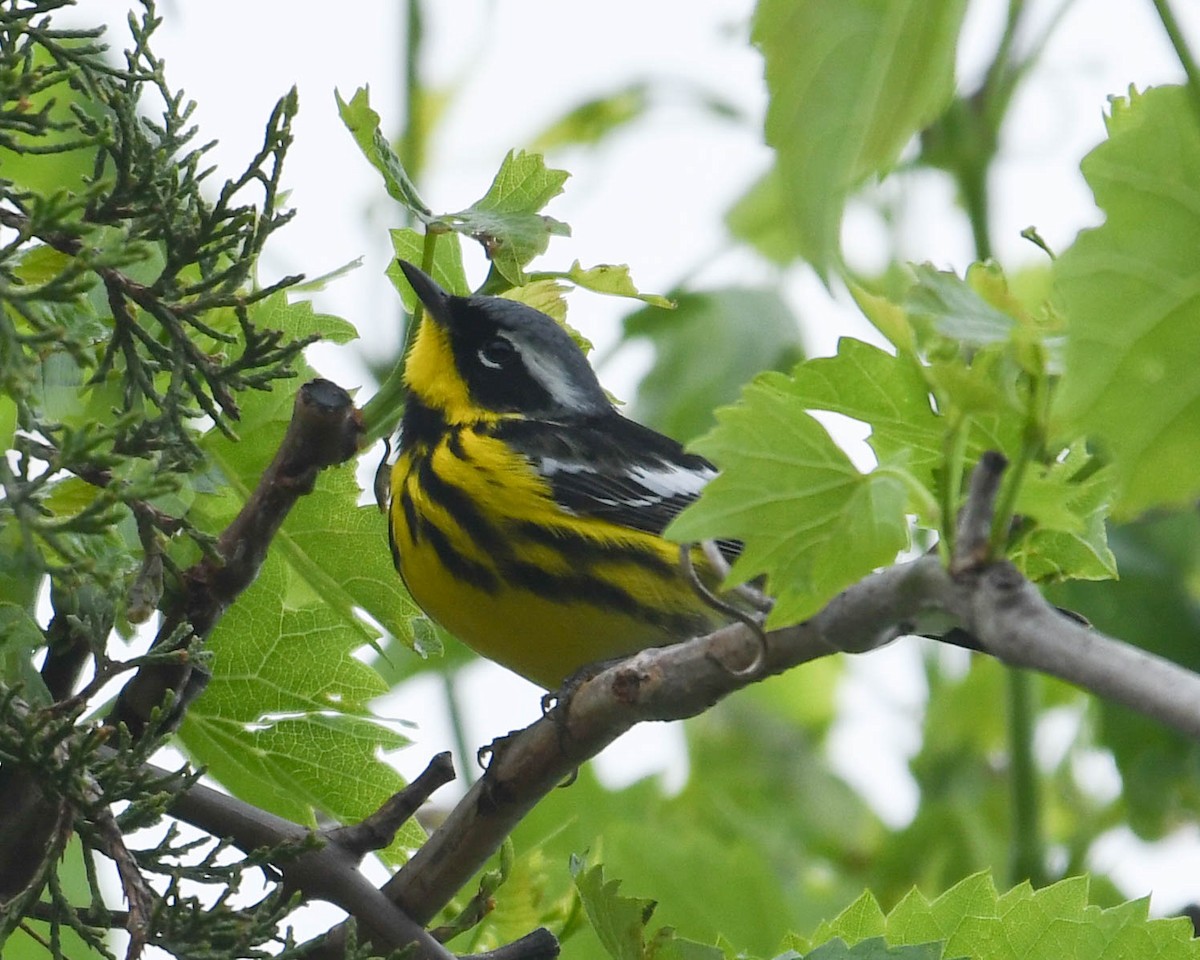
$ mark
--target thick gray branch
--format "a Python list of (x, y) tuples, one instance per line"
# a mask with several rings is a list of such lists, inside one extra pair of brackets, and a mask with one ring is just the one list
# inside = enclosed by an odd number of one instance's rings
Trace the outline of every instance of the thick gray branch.
[(947, 583), (944, 596), (947, 608), (958, 614), (970, 632), (979, 639), (985, 651), (1010, 665), (1033, 669), (1053, 675), (1098, 696), (1120, 703), (1189, 736), (1200, 739), (1200, 675), (1158, 656), (1097, 631), (1060, 612), (1010, 564), (1000, 563), (987, 567), (965, 584)]

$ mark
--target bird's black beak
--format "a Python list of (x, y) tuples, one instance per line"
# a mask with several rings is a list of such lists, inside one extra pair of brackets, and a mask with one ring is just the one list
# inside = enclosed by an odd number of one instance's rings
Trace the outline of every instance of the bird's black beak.
[(448, 305), (451, 295), (429, 276), (413, 264), (401, 259), (398, 263), (417, 296), (430, 316), (441, 325), (448, 321)]

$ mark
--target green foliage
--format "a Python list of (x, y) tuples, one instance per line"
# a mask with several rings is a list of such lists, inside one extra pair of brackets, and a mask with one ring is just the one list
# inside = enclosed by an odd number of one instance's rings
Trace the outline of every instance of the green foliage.
[[(738, 404), (717, 413), (718, 427), (693, 445), (723, 468), (722, 473), (670, 529), (671, 536), (684, 540), (728, 536), (742, 538), (747, 547), (730, 575), (737, 583), (764, 574), (776, 603), (771, 622), (782, 626), (810, 616), (843, 588), (893, 559), (906, 544), (909, 514), (951, 546), (967, 475), (985, 450), (1001, 452), (1012, 463), (998, 507), (996, 542), (1027, 574), (1041, 579), (1114, 577), (1116, 567), (1106, 542), (1104, 523), (1111, 501), (1112, 473), (1087, 454), (1084, 437), (1072, 437), (1064, 448), (1050, 438), (1049, 403), (1057, 384), (1061, 321), (1046, 301), (1027, 306), (1010, 292), (1005, 276), (993, 265), (975, 264), (963, 278), (925, 266), (914, 268), (907, 294), (898, 303), (860, 291), (859, 300), (869, 317), (892, 342), (896, 355), (853, 339), (842, 339), (836, 356), (802, 362), (789, 377), (764, 373), (746, 388)], [(866, 424), (878, 466), (861, 475), (809, 413), (812, 409), (837, 413)]]
[[(954, 97), (953, 63), (965, 4), (758, 2), (752, 34), (765, 59), (772, 166), (726, 215), (730, 234), (778, 265), (803, 259), (826, 279), (843, 272), (840, 229), (845, 204), (901, 158), (953, 175), (981, 260), (965, 269), (891, 265), (880, 282), (843, 277), (886, 346), (843, 338), (834, 356), (802, 360), (794, 315), (775, 288), (675, 289), (671, 300), (638, 290), (626, 265), (541, 262), (567, 225), (544, 213), (569, 177), (533, 152), (510, 151), (483, 196), (455, 212), (433, 212), (410, 176), (426, 153), (432, 95), (414, 86), (403, 148), (393, 149), (364, 87), (337, 108), (408, 225), (390, 232), (395, 256), (421, 265), (451, 292), (515, 296), (563, 321), (572, 287), (639, 301), (622, 337), (651, 341), (655, 364), (637, 389), (638, 418), (695, 443), (723, 472), (672, 531), (682, 539), (739, 536), (746, 546), (731, 579), (764, 578), (777, 600), (770, 624), (797, 622), (912, 543), (951, 552), (969, 471), (988, 449), (1009, 459), (990, 546), (1102, 629), (1197, 670), (1197, 409), (1194, 184), (1200, 174), (1200, 139), (1185, 89), (1165, 87), (1113, 101), (1108, 138), (1082, 165), (1106, 220), (1038, 269), (988, 261), (987, 176), (1007, 106), (1029, 63), (1012, 54), (1023, 6), (1015, 3), (979, 90)], [(186, 574), (244, 506), (282, 438), (293, 402), (278, 380), (312, 375), (298, 352), (317, 336), (346, 344), (354, 330), (282, 295), (294, 277), (259, 287), (256, 260), (268, 236), (291, 215), (279, 208), (280, 174), (297, 100), (282, 98), (246, 171), (210, 193), (201, 189), (207, 148), (192, 146), (191, 106), (169, 86), (148, 44), (158, 22), (152, 8), (132, 24), (133, 47), (124, 68), (104, 60), (97, 35), (33, 25), (57, 4), (44, 0), (0, 10), (0, 172), (0, 435), (10, 453), (0, 460), (0, 762), (41, 750), (46, 782), (71, 801), (86, 848), (102, 849), (86, 810), (120, 801), (123, 828), (150, 822), (162, 786), (138, 781), (139, 753), (105, 767), (85, 722), (42, 708), (56, 699), (34, 657), (75, 646), (103, 673), (109, 636), (177, 598)], [(832, 658), (762, 684), (688, 724), (690, 778), (673, 797), (652, 781), (607, 791), (590, 770), (535, 809), (478, 890), (483, 921), (457, 936), (487, 950), (546, 922), (579, 960), (725, 957), (888, 958), (1191, 957), (1198, 951), (1183, 921), (1152, 921), (1102, 876), (998, 893), (990, 876), (1032, 849), (1033, 876), (1061, 878), (1086, 870), (1094, 838), (1122, 821), (1149, 838), (1189, 822), (1200, 797), (1200, 754), (1193, 743), (1115, 705), (1091, 705), (1065, 684), (1034, 678), (1021, 708), (1000, 665), (975, 656), (965, 667), (929, 654), (921, 740), (909, 766), (920, 798), (911, 823), (892, 829), (825, 763), (843, 663)], [(439, 648), (438, 634), (413, 606), (390, 565), (384, 523), (344, 469), (324, 473), (283, 524), (257, 581), (231, 606), (204, 646), (213, 677), (179, 732), (179, 744), (236, 794), (300, 822), (360, 819), (401, 783), (380, 755), (407, 742), (369, 703)], [(256, 955), (289, 909), (276, 894), (246, 912), (180, 893), (179, 880), (201, 875), (226, 894), (244, 869), (211, 850), (185, 866), (186, 847), (173, 837), (138, 856), (170, 885), (157, 934), (179, 954)], [(657, 83), (637, 81), (566, 111), (535, 146), (594, 146), (646, 113)], [(49, 873), (43, 907), (63, 917), (80, 955), (97, 941), (98, 886), (73, 855)], [(1031, 772), (1016, 769), (1038, 719), (1054, 708), (1084, 720), (1063, 756)], [(1125, 788), (1115, 801), (1094, 797), (1074, 771), (1080, 756), (1100, 748), (1114, 756)], [(392, 429), (403, 401), (401, 361), (364, 416), (372, 437)], [(860, 470), (830, 434), (826, 413), (864, 424), (875, 464)], [(480, 242), (492, 266), (482, 283), (467, 282), (462, 238)], [(369, 668), (355, 656), (365, 644), (383, 645), (390, 662)], [(33, 614), (47, 578), (54, 620), (43, 628)], [(395, 863), (422, 838), (414, 828), (385, 853)], [(394, 263), (388, 271), (408, 312), (418, 307)], [(97, 771), (100, 805), (75, 770)], [(438, 668), (454, 670), (469, 657), (459, 646)], [(410, 80), (416, 75), (420, 29), (412, 30)]]
[(1056, 287), (1070, 321), (1064, 382), (1058, 410), (1064, 430), (1081, 430), (1096, 438), (1113, 462), (1118, 484), (1117, 511), (1128, 519), (1150, 508), (1190, 504), (1200, 492), (1200, 484), (1193, 466), (1200, 455), (1200, 372), (1194, 362), (1194, 346), (1200, 337), (1200, 304), (1193, 289), (1200, 238), (1200, 215), (1190, 194), (1200, 174), (1200, 130), (1184, 87), (1164, 87), (1111, 100), (1107, 140), (1084, 159), (1081, 169), (1105, 215), (1104, 225), (1084, 232), (1055, 264)]
[[(317, 598), (343, 623), (358, 645), (378, 639), (378, 631), (364, 622), (361, 610), (391, 635), (411, 641), (410, 623), (417, 610), (396, 577), (387, 552), (376, 549), (383, 524), (374, 506), (358, 506), (359, 486), (347, 468), (326, 471), (318, 480), (316, 488), (292, 509), (275, 541), (277, 557), (287, 564), (297, 585), (303, 583), (311, 596)], [(278, 448), (291, 416), (294, 398), (280, 391), (249, 397), (236, 441), (210, 431), (201, 442), (211, 467), (191, 517), (201, 529), (214, 535), (224, 528), (241, 509)], [(307, 301), (289, 304), (281, 294), (257, 304), (255, 311), (288, 336), (302, 340), (319, 332), (323, 338), (342, 344), (357, 336), (350, 324), (335, 317), (315, 314)], [(303, 361), (298, 368), (306, 379), (316, 375)], [(344, 549), (327, 549), (334, 537)]]
[(603, 867), (598, 865), (586, 869), (581, 861), (572, 865), (575, 882), (590, 923), (610, 956), (616, 960), (711, 960), (722, 960), (722, 951), (696, 942), (678, 938), (670, 928), (662, 927), (647, 939), (647, 927), (655, 911), (655, 901), (620, 896), (620, 880), (605, 881)]
[(643, 293), (638, 290), (633, 282), (627, 265), (602, 264), (584, 269), (577, 259), (565, 273), (550, 273), (544, 275), (558, 277), (578, 286), (596, 292), (641, 300), (656, 307), (671, 309), (676, 305), (669, 299), (660, 295)]
[(500, 275), (498, 290), (525, 283), (524, 267), (529, 261), (546, 250), (551, 235), (570, 235), (567, 225), (540, 213), (543, 207), (561, 191), (568, 173), (546, 168), (540, 155), (514, 151), (508, 153), (484, 197), (460, 212), (434, 215), (419, 197), (400, 160), (379, 131), (379, 116), (369, 106), (367, 89), (359, 89), (348, 104), (337, 97), (342, 118), (372, 165), (382, 174), (387, 191), (434, 234), (456, 232), (481, 242)]
[(941, 945), (931, 944), (891, 947), (880, 937), (861, 941), (849, 948), (840, 938), (835, 938), (807, 954), (805, 960), (890, 960), (940, 960), (942, 954)]
[(39, 672), (35, 670), (33, 662), (34, 655), (45, 642), (45, 638), (38, 624), (22, 606), (11, 602), (0, 603), (0, 668), (5, 679), (22, 686), (30, 700), (41, 703), (48, 703), (52, 699)]
[[(766, 125), (767, 142), (776, 149), (776, 169), (758, 190), (778, 191), (793, 249), (824, 275), (839, 260), (841, 216), (848, 193), (867, 177), (883, 173), (894, 163), (907, 142), (942, 111), (954, 91), (953, 66), (958, 31), (966, 4), (961, 1), (925, 5), (905, 0), (828, 4), (765, 0), (756, 6), (752, 37), (764, 54), (769, 98)], [(779, 240), (767, 242), (774, 258), (779, 259)]]
[[(382, 175), (388, 192), (427, 228), (424, 236), (408, 228), (391, 232), (396, 255), (420, 264), (449, 291), (464, 295), (470, 288), (462, 269), (458, 234), (481, 243), (494, 269), (481, 291), (496, 294), (528, 284), (525, 266), (546, 251), (551, 236), (569, 236), (570, 226), (540, 212), (561, 191), (569, 173), (546, 167), (541, 154), (511, 151), (504, 159), (485, 195), (460, 212), (434, 215), (419, 197), (400, 161), (379, 129), (380, 118), (368, 105), (367, 89), (358, 90), (348, 104), (337, 97), (342, 118), (367, 158)], [(603, 264), (585, 270), (577, 260), (565, 271), (539, 271), (535, 279), (562, 279), (589, 290), (666, 305), (664, 298), (639, 292), (631, 280), (627, 266)], [(394, 265), (387, 271), (411, 313), (417, 303)]]
[[(666, 298), (638, 291), (625, 265), (602, 264), (584, 269), (577, 260), (566, 270), (540, 270), (531, 275), (526, 269), (532, 260), (545, 252), (551, 236), (568, 236), (569, 226), (540, 212), (560, 191), (569, 173), (547, 168), (541, 155), (511, 150), (502, 163), (484, 197), (459, 212), (434, 215), (420, 199), (403, 165), (379, 129), (380, 117), (369, 107), (366, 88), (358, 90), (348, 104), (338, 98), (342, 119), (371, 164), (381, 173), (387, 190), (425, 229), (424, 235), (408, 227), (390, 232), (397, 257), (419, 264), (446, 289), (461, 296), (471, 292), (462, 263), (460, 237), (467, 237), (481, 243), (493, 267), (477, 292), (513, 297), (550, 315), (565, 325), (586, 352), (592, 345), (566, 324), (566, 288), (558, 281), (602, 293), (642, 300), (658, 306), (670, 305)], [(395, 429), (404, 401), (403, 351), (378, 392), (362, 412), (368, 440), (380, 439)], [(411, 315), (419, 316), (419, 303), (394, 261), (386, 272)]]
[(789, 398), (787, 377), (766, 373), (745, 389), (741, 404), (718, 411), (718, 427), (692, 446), (726, 469), (706, 487), (702, 501), (671, 524), (667, 535), (684, 542), (709, 538), (715, 528), (745, 544), (729, 575), (732, 581), (745, 582), (765, 573), (768, 591), (776, 601), (767, 623), (775, 627), (798, 622), (819, 610), (829, 598), (876, 566), (890, 563), (908, 543), (904, 479), (885, 468), (862, 475), (822, 426)]
[(805, 942), (820, 943), (837, 936), (852, 944), (880, 936), (893, 945), (941, 943), (944, 958), (969, 957), (981, 960), (1064, 960), (1068, 958), (1104, 960), (1135, 956), (1143, 957), (1184, 958), (1200, 956), (1200, 942), (1192, 939), (1190, 922), (1184, 919), (1148, 920), (1146, 900), (1135, 901), (1104, 910), (1088, 904), (1088, 884), (1086, 878), (1072, 878), (1037, 891), (1024, 884), (999, 895), (990, 877), (982, 874), (967, 878), (932, 901), (914, 891), (886, 914), (868, 892), (832, 921), (822, 924), (808, 941), (797, 940), (794, 945), (800, 950)]
[[(8, 421), (22, 430), (11, 442), (21, 458), (0, 470), (5, 491), (0, 520), (16, 522), (22, 531), (21, 562), (36, 574), (75, 570), (113, 585), (124, 579), (130, 563), (99, 566), (89, 556), (134, 504), (179, 491), (180, 475), (200, 462), (197, 421), (206, 416), (227, 433), (241, 412), (236, 394), (292, 376), (294, 360), (305, 342), (288, 340), (251, 318), (250, 306), (294, 277), (265, 290), (249, 289), (253, 263), (269, 235), (291, 217), (277, 206), (280, 169), (297, 105), (294, 92), (280, 101), (269, 121), (263, 147), (242, 176), (226, 182), (212, 202), (200, 191), (206, 147), (191, 147), (190, 105), (168, 88), (149, 43), (158, 22), (152, 8), (131, 23), (133, 42), (126, 69), (109, 66), (95, 31), (62, 31), (31, 23), (45, 13), (32, 5), (9, 15), (0, 54), (7, 82), (0, 131), (2, 224), (17, 234), (0, 252), (0, 337)], [(86, 479), (94, 488), (91, 496), (51, 502), (60, 470)], [(148, 123), (138, 114), (157, 96), (164, 102), (160, 121)], [(105, 480), (132, 455), (143, 468), (122, 473), (118, 484)], [(256, 188), (261, 210), (251, 203)]]
[[(390, 231), (395, 259), (387, 267), (387, 275), (400, 295), (405, 308), (411, 315), (416, 309), (419, 302), (414, 291), (404, 278), (397, 261), (402, 259), (414, 263), (422, 263), (427, 239), (412, 228), (402, 228)], [(462, 261), (461, 244), (457, 235), (451, 234), (438, 238), (434, 246), (434, 254), (427, 271), (444, 289), (457, 295), (464, 296), (470, 294)]]
[[(295, 394), (280, 381), (313, 374), (300, 357), (304, 346), (321, 337), (344, 343), (355, 335), (351, 325), (285, 298), (298, 276), (260, 286), (258, 258), (268, 238), (292, 216), (280, 206), (282, 165), (298, 105), (295, 90), (281, 99), (267, 121), (262, 147), (234, 179), (217, 181), (190, 118), (194, 106), (170, 86), (150, 44), (160, 22), (152, 4), (128, 22), (133, 41), (121, 67), (110, 60), (97, 30), (59, 30), (53, 21), (57, 0), (2, 6), (0, 37), (0, 230), (0, 432), (8, 452), (0, 461), (0, 695), (5, 713), (0, 788), (15, 807), (13, 771), (32, 770), (46, 810), (65, 802), (72, 831), (83, 843), (87, 877), (80, 890), (75, 862), (55, 863), (56, 836), (21, 897), (40, 895), (55, 954), (64, 929), (99, 949), (110, 923), (90, 860), (98, 849), (110, 857), (120, 830), (102, 817), (118, 803), (120, 827), (131, 831), (160, 819), (170, 783), (154, 783), (140, 766), (169, 732), (151, 727), (139, 744), (102, 723), (104, 705), (88, 702), (103, 683), (143, 663), (170, 664), (201, 652), (199, 639), (182, 652), (154, 651), (125, 665), (112, 662), (114, 630), (127, 634), (161, 609), (169, 621), (200, 562), (213, 563), (215, 541), (246, 503), (281, 441)], [(180, 741), (246, 798), (311, 824), (317, 812), (359, 820), (402, 783), (378, 755), (406, 741), (370, 715), (366, 701), (387, 689), (378, 675), (350, 654), (385, 630), (411, 643), (414, 609), (389, 567), (379, 516), (357, 505), (359, 487), (345, 470), (327, 477), (287, 522), (258, 581), (214, 634), (200, 664), (214, 664), (215, 676)], [(165, 877), (146, 931), (179, 956), (227, 948), (229, 955), (254, 956), (292, 907), (278, 891), (238, 912), (215, 904), (239, 884), (244, 865), (221, 847), (199, 852), (173, 835), (137, 850), (138, 869)], [(217, 887), (204, 906), (178, 883), (186, 875)], [(35, 618), (37, 597), (48, 581), (51, 619), (44, 627)], [(397, 850), (420, 841), (415, 829), (400, 838)], [(96, 753), (103, 741), (120, 748), (112, 758)], [(4, 933), (21, 918), (16, 899)], [(89, 669), (98, 676), (75, 702)], [(331, 537), (358, 554), (327, 549)]]
[[(363, 644), (378, 645), (378, 629), (363, 618), (364, 612), (390, 636), (414, 646), (413, 620), (420, 616), (396, 575), (386, 550), (379, 550), (383, 522), (374, 506), (358, 506), (359, 487), (345, 467), (319, 476), (316, 488), (294, 507), (277, 536), (260, 577), (216, 627), (206, 648), (213, 654), (212, 678), (204, 695), (190, 711), (179, 737), (191, 756), (233, 792), (296, 822), (313, 823), (318, 812), (348, 823), (362, 818), (403, 783), (379, 753), (404, 747), (408, 740), (373, 718), (367, 703), (388, 689), (377, 672), (351, 656)], [(199, 529), (217, 534), (243, 507), (282, 439), (291, 415), (293, 398), (281, 392), (248, 397), (236, 442), (212, 430), (201, 442), (210, 464), (205, 486), (188, 516)], [(257, 303), (253, 310), (290, 338), (301, 340), (319, 331), (324, 338), (343, 343), (356, 336), (352, 328), (339, 318), (315, 315), (309, 303), (288, 304), (282, 294)], [(398, 838), (397, 847), (413, 847), (421, 838), (416, 828)], [(436, 639), (424, 636), (423, 655), (437, 651)], [(329, 549), (335, 539), (342, 549)]]
[[(617, 791), (605, 790), (585, 767), (574, 784), (545, 798), (516, 831), (513, 838), (521, 858), (535, 854), (546, 866), (544, 901), (554, 902), (564, 891), (563, 866), (573, 854), (604, 864), (607, 875), (621, 877), (629, 890), (654, 894), (657, 922), (709, 944), (722, 937), (759, 955), (768, 955), (784, 929), (808, 927), (836, 911), (870, 881), (870, 865), (886, 832), (854, 791), (830, 774), (822, 758), (819, 736), (833, 716), (832, 693), (840, 664), (830, 661), (774, 679), (735, 701), (725, 703), (688, 726), (690, 775), (681, 793), (668, 795), (650, 779)], [(598, 939), (587, 928), (569, 934), (566, 947), (574, 958), (596, 958), (605, 955)]]
[(518, 286), (525, 282), (523, 266), (546, 250), (551, 235), (568, 236), (568, 225), (538, 212), (560, 192), (568, 176), (567, 172), (545, 168), (541, 155), (509, 151), (486, 194), (467, 209), (449, 216), (456, 228), (482, 243), (493, 265), (509, 285)]
[[(283, 560), (272, 555), (255, 584), (223, 620), (208, 644), (216, 665), (210, 686), (189, 712), (179, 735), (189, 754), (234, 793), (293, 821), (315, 825), (317, 812), (355, 823), (378, 807), (380, 801), (403, 786), (403, 780), (378, 754), (405, 746), (407, 739), (372, 716), (367, 703), (387, 690), (378, 673), (350, 655), (363, 639), (345, 626), (336, 612), (286, 568)], [(399, 848), (413, 848), (422, 837), (415, 826), (397, 840)]]
[(559, 147), (575, 145), (595, 145), (640, 117), (646, 112), (650, 86), (643, 82), (635, 82), (609, 94), (584, 101), (542, 130), (530, 144), (532, 150), (543, 154)]
[(675, 438), (689, 441), (713, 425), (712, 407), (735, 400), (739, 388), (761, 370), (789, 368), (801, 355), (797, 321), (783, 300), (774, 291), (736, 288), (702, 293), (680, 293), (675, 296), (674, 309), (669, 312), (651, 305), (625, 317), (623, 335), (624, 341), (649, 340), (655, 347), (655, 364), (638, 386), (635, 412), (638, 419)]
[[(868, 891), (833, 919), (819, 924), (810, 938), (792, 934), (785, 938), (786, 956), (819, 960), (935, 960), (970, 957), (974, 960), (1070, 960), (1101, 960), (1129, 957), (1189, 958), (1200, 955), (1200, 945), (1191, 937), (1191, 924), (1187, 919), (1148, 920), (1146, 900), (1129, 902), (1105, 909), (1089, 904), (1087, 878), (1072, 878), (1035, 891), (1027, 883), (998, 894), (990, 875), (979, 874), (967, 878), (932, 900), (913, 890), (886, 914)], [(655, 901), (621, 896), (619, 880), (606, 880), (603, 868), (575, 863), (572, 868), (583, 905), (607, 955), (615, 960), (647, 960), (658, 957), (710, 958), (756, 956), (727, 941), (716, 947), (686, 939), (667, 926), (651, 934), (649, 926), (656, 909)]]
[[(1121, 574), (1118, 582), (1105, 584), (1064, 583), (1053, 591), (1055, 601), (1079, 610), (1099, 629), (1120, 637), (1193, 670), (1200, 670), (1200, 654), (1194, 641), (1200, 628), (1200, 606), (1195, 585), (1200, 581), (1200, 519), (1190, 513), (1154, 518), (1114, 528), (1111, 535)], [(1158, 838), (1181, 824), (1190, 822), (1200, 798), (1200, 747), (1195, 742), (1119, 705), (1103, 702), (1096, 705), (1099, 721), (1096, 735), (1100, 743), (1112, 751), (1125, 784), (1122, 801), (1131, 828), (1145, 838)]]
[[(835, 356), (799, 362), (792, 314), (772, 290), (673, 291), (674, 312), (645, 307), (625, 319), (623, 340), (650, 339), (656, 362), (639, 387), (635, 414), (668, 433), (691, 438), (723, 471), (671, 531), (678, 538), (739, 537), (746, 545), (731, 581), (763, 576), (776, 601), (772, 626), (800, 620), (913, 542), (950, 552), (969, 474), (985, 450), (1000, 451), (1009, 461), (992, 531), (992, 551), (1041, 583), (1113, 579), (1125, 531), (1109, 547), (1108, 513), (1174, 505), (1190, 495), (1181, 465), (1189, 432), (1167, 429), (1170, 414), (1191, 398), (1189, 376), (1175, 395), (1117, 376), (1122, 352), (1106, 348), (1106, 364), (1092, 363), (1100, 344), (1132, 344), (1173, 354), (1145, 376), (1185, 362), (1187, 247), (1167, 252), (1150, 224), (1173, 202), (1165, 221), (1187, 236), (1186, 161), (1168, 177), (1158, 176), (1172, 149), (1189, 150), (1196, 131), (1182, 120), (1182, 94), (1154, 92), (1117, 106), (1108, 141), (1084, 166), (1108, 219), (1052, 264), (1008, 269), (988, 260), (987, 179), (1008, 104), (1041, 45), (1015, 53), (1022, 12), (1015, 4), (978, 90), (955, 96), (952, 70), (964, 5), (763, 3), (754, 12), (754, 41), (764, 53), (770, 100), (765, 131), (776, 162), (726, 216), (731, 235), (780, 265), (802, 258), (827, 278), (841, 267), (841, 212), (868, 180), (887, 174), (913, 140), (911, 165), (950, 172), (970, 221), (981, 260), (961, 270), (892, 265), (879, 283), (852, 278), (854, 297), (887, 346), (843, 338)], [(777, 742), (763, 716), (741, 716), (746, 729), (722, 750), (707, 718), (692, 727), (690, 783), (678, 798), (664, 798), (650, 783), (606, 793), (584, 774), (571, 791), (547, 799), (518, 832), (518, 847), (552, 865), (585, 851), (607, 871), (587, 871), (580, 893), (600, 938), (581, 933), (570, 945), (583, 957), (647, 955), (662, 947), (644, 921), (645, 901), (622, 898), (602, 876), (617, 876), (658, 903), (654, 918), (706, 942), (765, 956), (775, 946), (733, 929), (763, 927), (760, 909), (801, 929), (856, 885), (868, 885), (884, 906), (935, 915), (941, 892), (982, 865), (1002, 870), (1020, 841), (1065, 852), (1070, 872), (1085, 869), (1092, 839), (1126, 813), (1126, 798), (1110, 803), (1089, 796), (1071, 769), (1079, 750), (1112, 747), (1125, 778), (1141, 777), (1147, 788), (1126, 787), (1140, 830), (1153, 836), (1180, 820), (1193, 801), (1190, 747), (1117, 722), (1123, 711), (1105, 706), (1095, 730), (1088, 723), (1063, 759), (1025, 784), (1010, 765), (1021, 739), (1004, 714), (1009, 682), (997, 665), (973, 662), (962, 676), (928, 658), (930, 698), (921, 747), (911, 764), (921, 801), (911, 824), (893, 831), (879, 825), (845, 785), (807, 765), (809, 745)], [(835, 931), (801, 946), (816, 956), (989, 956), (990, 942), (957, 945), (952, 932), (926, 923), (925, 936), (896, 935), (877, 906), (882, 924), (868, 936)], [(1190, 622), (1189, 563), (1175, 555), (1109, 630), (1132, 636), (1139, 609), (1170, 597), (1158, 633), (1183, 638)], [(590, 286), (577, 264), (566, 272), (495, 263), (483, 292), (510, 292), (562, 319), (561, 281)], [(457, 235), (446, 252), (443, 230), (470, 235), (450, 216), (396, 239), (397, 254), (433, 266), (440, 283), (465, 293)], [(553, 143), (602, 139), (644, 107), (639, 97), (584, 103), (553, 130)], [(1178, 309), (1159, 311), (1152, 336), (1121, 319), (1165, 300), (1115, 287), (1127, 264), (1146, 265), (1141, 285), (1167, 279)], [(865, 426), (875, 465), (857, 469), (813, 413), (846, 416)], [(540, 164), (512, 155), (497, 182), (524, 172), (522, 215), (540, 215), (552, 184)], [(1082, 710), (1078, 696), (1056, 683), (1034, 681), (1030, 723), (1051, 707)], [(1022, 790), (1042, 816), (1038, 836), (1014, 838), (1013, 802)], [(1111, 581), (1055, 595), (1090, 614), (1088, 596), (1121, 595)], [(999, 899), (1005, 910), (1047, 910), (1049, 901), (1020, 888)], [(1169, 455), (1132, 442), (1154, 428), (1180, 446)], [(772, 768), (782, 781), (801, 768), (807, 796), (762, 773)], [(1109, 882), (1097, 876), (1092, 894), (1109, 905), (1119, 900)], [(1129, 490), (1153, 485), (1155, 493), (1130, 507)], [(842, 812), (852, 826), (819, 815), (826, 808)], [(1109, 923), (1099, 909), (1074, 923)], [(813, 876), (821, 867), (837, 878), (823, 887)], [(1137, 403), (1109, 416), (1136, 389)], [(979, 891), (955, 887), (963, 902)]]

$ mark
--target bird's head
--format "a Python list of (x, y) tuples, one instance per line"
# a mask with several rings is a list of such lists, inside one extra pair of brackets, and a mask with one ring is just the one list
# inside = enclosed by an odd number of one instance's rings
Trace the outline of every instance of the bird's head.
[(398, 263), (426, 311), (408, 358), (405, 376), (408, 388), (422, 403), (439, 411), (448, 423), (462, 423), (514, 414), (533, 418), (568, 422), (603, 414), (613, 409), (581, 349), (560, 325), (543, 313), (520, 302), (492, 296), (458, 296), (450, 294), (418, 268), (403, 260)]

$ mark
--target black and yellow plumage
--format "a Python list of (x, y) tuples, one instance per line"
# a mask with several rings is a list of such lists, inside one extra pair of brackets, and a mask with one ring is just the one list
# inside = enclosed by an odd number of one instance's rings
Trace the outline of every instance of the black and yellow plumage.
[[(394, 561), (411, 594), (427, 614), (480, 653), (549, 689), (586, 664), (678, 641), (713, 629), (727, 619), (700, 598), (679, 567), (679, 547), (661, 538), (664, 529), (716, 472), (704, 458), (686, 453), (678, 443), (620, 415), (607, 398), (581, 349), (553, 319), (519, 302), (488, 296), (453, 297), (412, 264), (400, 264), (426, 311), (406, 364), (407, 397), (397, 459), (391, 474), (390, 531)], [(694, 562), (703, 579), (714, 583), (715, 575), (698, 550)]]

